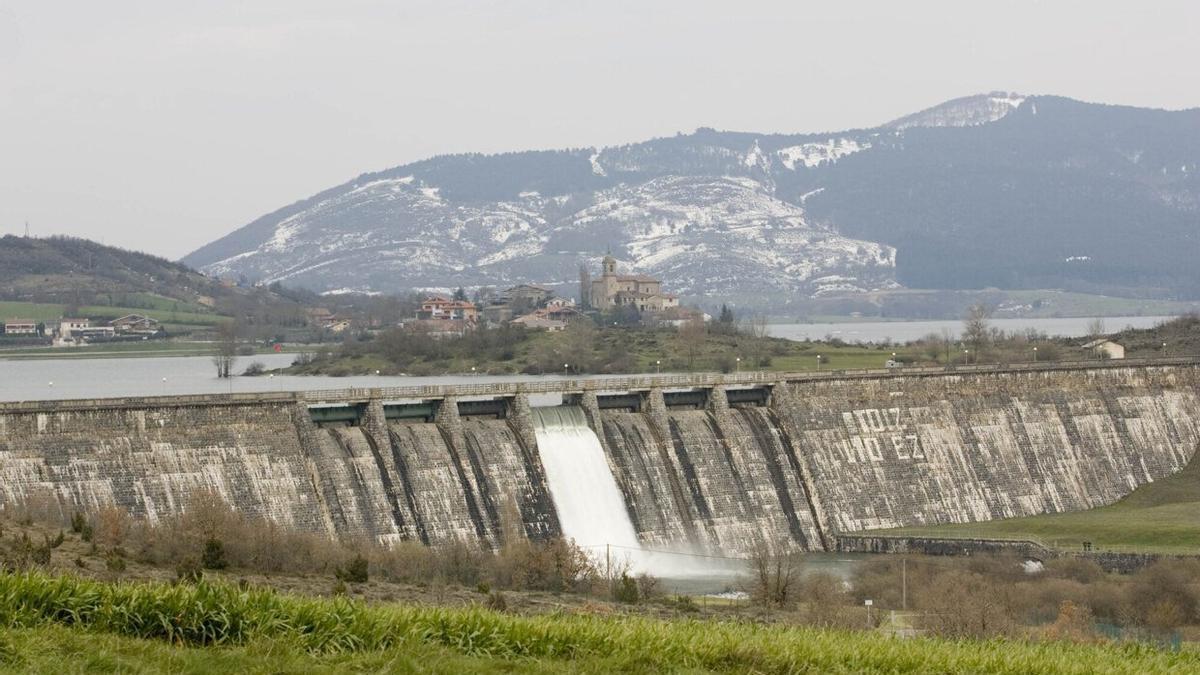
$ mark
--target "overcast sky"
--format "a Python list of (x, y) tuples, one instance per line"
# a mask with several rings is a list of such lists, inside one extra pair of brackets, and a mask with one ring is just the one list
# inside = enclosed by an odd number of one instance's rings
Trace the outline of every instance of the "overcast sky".
[(705, 127), (766, 132), (805, 132), (871, 126), (954, 97), (993, 90), (1059, 94), (1086, 100), (1175, 109), (1200, 106), (1200, 1), (831, 2), (506, 0), (502, 2), (230, 1), (0, 1), (0, 233), (20, 233), (27, 219), (34, 234), (68, 233), (175, 258), (281, 206), (360, 174), (443, 153), (611, 145)]

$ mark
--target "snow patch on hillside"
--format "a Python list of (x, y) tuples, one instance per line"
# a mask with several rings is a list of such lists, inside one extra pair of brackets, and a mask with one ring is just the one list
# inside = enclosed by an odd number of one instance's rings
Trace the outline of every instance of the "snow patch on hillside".
[(827, 162), (832, 163), (843, 157), (865, 150), (871, 147), (870, 143), (857, 141), (849, 138), (832, 138), (827, 141), (818, 143), (808, 143), (779, 149), (775, 153), (786, 168), (794, 170), (799, 163), (806, 168), (813, 168)]
[(600, 155), (599, 151), (595, 151), (589, 156), (589, 160), (593, 173), (596, 175), (603, 176), (607, 175), (604, 169), (600, 164), (598, 160)]
[(960, 98), (896, 120), (886, 126), (899, 130), (917, 127), (960, 127), (975, 126), (991, 123), (999, 120), (1018, 108), (1026, 101), (1027, 97), (1014, 93), (994, 92), (989, 94)]

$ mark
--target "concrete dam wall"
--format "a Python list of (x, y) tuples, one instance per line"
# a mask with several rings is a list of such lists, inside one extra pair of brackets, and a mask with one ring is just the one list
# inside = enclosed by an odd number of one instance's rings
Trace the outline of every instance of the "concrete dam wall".
[[(1164, 363), (893, 373), (698, 375), (372, 390), (0, 404), (0, 507), (28, 500), (53, 500), (67, 511), (115, 504), (152, 521), (181, 511), (197, 491), (215, 491), (246, 514), (307, 531), (436, 545), (462, 539), (495, 548), (517, 538), (541, 539), (562, 535), (605, 537), (632, 530), (641, 546), (743, 554), (762, 536), (806, 550), (830, 549), (832, 535), (884, 527), (983, 520), (1089, 508), (1113, 502), (1139, 485), (1171, 474), (1190, 462), (1200, 438), (1200, 365), (1181, 361)], [(613, 509), (622, 502), (625, 512), (594, 534), (574, 535), (590, 525), (579, 509)], [(561, 414), (531, 409), (529, 394), (562, 396)]]

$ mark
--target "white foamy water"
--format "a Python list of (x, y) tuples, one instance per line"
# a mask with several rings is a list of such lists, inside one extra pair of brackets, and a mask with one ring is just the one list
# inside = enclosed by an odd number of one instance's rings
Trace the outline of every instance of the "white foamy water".
[(582, 409), (573, 406), (533, 407), (536, 438), (549, 489), (557, 511), (563, 535), (585, 550), (602, 571), (610, 560), (614, 568), (626, 562), (632, 574), (644, 573), (679, 579), (729, 574), (734, 565), (729, 561), (687, 551), (646, 550), (639, 540), (629, 515), (625, 502), (599, 440), (588, 424)]
[(548, 484), (564, 536), (600, 559), (609, 551), (616, 560), (628, 559), (635, 572), (649, 572), (647, 555), (642, 549), (625, 504), (599, 440), (589, 427), (581, 409), (571, 406), (533, 408), (537, 442)]

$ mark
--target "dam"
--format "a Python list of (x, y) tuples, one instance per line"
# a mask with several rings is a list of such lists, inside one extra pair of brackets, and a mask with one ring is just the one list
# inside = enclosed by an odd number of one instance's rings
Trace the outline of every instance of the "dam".
[(743, 556), (763, 537), (801, 551), (830, 550), (834, 535), (878, 528), (984, 520), (1086, 509), (1114, 502), (1140, 485), (1175, 473), (1190, 461), (1200, 440), (1200, 363), (1187, 358), (1137, 361), (846, 372), (701, 374), (323, 391), (0, 403), (0, 508), (27, 501), (51, 501), (66, 513), (115, 505), (151, 522), (181, 511), (197, 491), (215, 492), (246, 514), (303, 531), (434, 545), (463, 540), (494, 549), (516, 539), (575, 538), (579, 543)]

